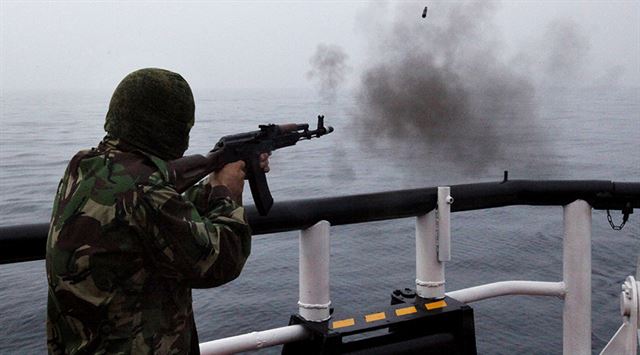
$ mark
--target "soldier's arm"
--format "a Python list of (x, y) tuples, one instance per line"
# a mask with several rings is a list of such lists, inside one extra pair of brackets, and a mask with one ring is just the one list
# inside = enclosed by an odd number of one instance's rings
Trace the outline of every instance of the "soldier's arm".
[[(231, 188), (232, 197), (235, 201), (240, 202), (242, 198), (243, 183), (244, 177), (244, 162), (239, 161), (228, 165), (224, 168), (225, 172), (213, 173), (206, 179), (191, 187), (183, 194), (184, 198), (193, 203), (201, 214), (206, 213), (207, 201), (211, 187), (215, 185), (224, 185)], [(272, 153), (262, 153), (260, 156), (260, 166), (266, 173), (270, 171), (269, 162), (269, 157)]]
[(192, 287), (213, 287), (231, 281), (239, 275), (250, 252), (251, 241), (250, 230), (245, 217), (244, 209), (230, 198), (230, 191), (225, 186), (203, 187), (202, 195), (206, 194), (206, 199), (201, 199), (199, 209), (175, 191), (171, 185), (158, 185), (145, 187), (134, 214), (134, 220), (144, 237), (150, 257), (156, 267), (165, 277), (185, 281)]
[(205, 179), (191, 187), (186, 191), (182, 194), (183, 198), (193, 204), (201, 215), (203, 215), (207, 213), (209, 197), (211, 192), (211, 186), (208, 182), (208, 179)]

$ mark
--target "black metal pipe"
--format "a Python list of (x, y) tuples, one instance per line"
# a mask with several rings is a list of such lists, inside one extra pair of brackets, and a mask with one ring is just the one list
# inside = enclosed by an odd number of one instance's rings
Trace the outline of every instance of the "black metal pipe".
[[(436, 207), (437, 197), (437, 187), (426, 188), (326, 198), (286, 201), (275, 203), (268, 216), (260, 216), (254, 206), (247, 206), (247, 214), (254, 235), (304, 229), (321, 220), (327, 220), (333, 225), (340, 225), (418, 216), (427, 213)], [(452, 212), (476, 210), (515, 205), (564, 206), (578, 199), (585, 200), (596, 209), (622, 210), (624, 208), (640, 208), (640, 183), (632, 182), (591, 181), (587, 180), (561, 181), (509, 180), (509, 181), (456, 185), (451, 186), (451, 195), (456, 199), (452, 207)], [(48, 223), (5, 227), (0, 227), (0, 264), (40, 259), (44, 258)]]
[(46, 241), (49, 227), (48, 223), (19, 225), (4, 227), (0, 227), (0, 264), (4, 264), (11, 263), (43, 259), (45, 256)]

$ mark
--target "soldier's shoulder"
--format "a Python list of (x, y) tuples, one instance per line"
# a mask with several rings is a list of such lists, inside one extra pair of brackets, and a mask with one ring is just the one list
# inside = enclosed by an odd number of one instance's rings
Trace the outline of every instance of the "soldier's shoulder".
[(166, 171), (166, 167), (153, 159), (152, 157), (141, 152), (130, 152), (112, 151), (109, 157), (114, 172), (126, 174), (134, 178), (139, 184), (149, 184), (153, 185), (166, 183), (167, 177)]

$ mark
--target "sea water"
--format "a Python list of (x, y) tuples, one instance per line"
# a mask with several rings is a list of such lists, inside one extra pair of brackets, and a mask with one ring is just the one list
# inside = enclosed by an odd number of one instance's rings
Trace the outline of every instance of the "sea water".
[[(506, 124), (499, 127), (511, 154), (479, 169), (467, 169), (465, 160), (450, 161), (419, 150), (394, 149), (400, 142), (375, 142), (381, 128), (369, 128), (358, 112), (357, 100), (346, 93), (334, 102), (321, 102), (313, 92), (289, 90), (196, 90), (197, 119), (191, 135), (190, 154), (207, 152), (221, 135), (253, 130), (263, 123), (309, 122), (313, 125), (318, 114), (326, 115), (326, 123), (335, 127), (334, 134), (274, 153), (268, 178), (275, 201), (502, 180), (502, 170), (509, 170), (511, 179), (594, 179), (640, 182), (640, 88), (599, 88), (538, 92), (536, 117), (527, 124), (545, 132), (527, 137), (527, 126)], [(56, 186), (70, 157), (79, 149), (95, 146), (105, 133), (102, 128), (110, 92), (58, 91), (2, 92), (0, 127), (0, 226), (48, 222)], [(452, 261), (446, 264), (447, 291), (493, 282), (507, 280), (560, 281), (562, 276), (562, 208), (520, 206), (452, 214)], [(252, 253), (240, 278), (217, 289), (194, 290), (194, 306), (200, 341), (204, 341), (287, 325), (290, 315), (297, 312), (298, 286), (298, 232), (254, 236)], [(414, 218), (332, 227), (331, 247), (331, 300), (336, 313), (381, 311), (388, 304), (390, 292), (397, 288), (413, 287), (415, 277)], [(548, 297), (508, 296), (474, 303), (478, 349), (481, 354), (560, 353), (562, 348), (562, 300)], [(621, 324), (619, 301), (620, 285), (626, 276), (634, 273), (640, 249), (640, 215), (635, 213), (622, 231), (614, 232), (608, 224), (605, 211), (593, 211), (593, 259), (593, 350), (598, 353)], [(0, 266), (0, 353), (42, 353), (46, 351), (45, 320), (47, 287), (43, 260)], [(251, 204), (250, 192), (245, 192), (245, 202)], [(620, 221), (620, 212), (614, 211), (613, 218)], [(278, 353), (277, 347), (262, 352)]]

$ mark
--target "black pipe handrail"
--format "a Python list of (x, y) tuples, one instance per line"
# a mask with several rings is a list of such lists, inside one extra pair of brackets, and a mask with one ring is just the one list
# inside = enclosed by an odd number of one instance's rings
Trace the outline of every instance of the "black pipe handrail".
[[(254, 235), (305, 229), (321, 220), (327, 220), (333, 225), (341, 225), (418, 216), (433, 210), (437, 203), (437, 187), (425, 188), (336, 197), (286, 201), (275, 203), (268, 216), (260, 216), (254, 206), (247, 206), (247, 216)], [(451, 208), (452, 212), (476, 210), (517, 205), (562, 206), (579, 199), (587, 201), (593, 208), (603, 210), (618, 210), (640, 208), (640, 182), (617, 182), (597, 180), (551, 181), (523, 180), (511, 180), (509, 181), (455, 185), (451, 186), (450, 194), (455, 200)], [(43, 259), (45, 255), (45, 248), (48, 229), (48, 223), (0, 227), (0, 264)]]

